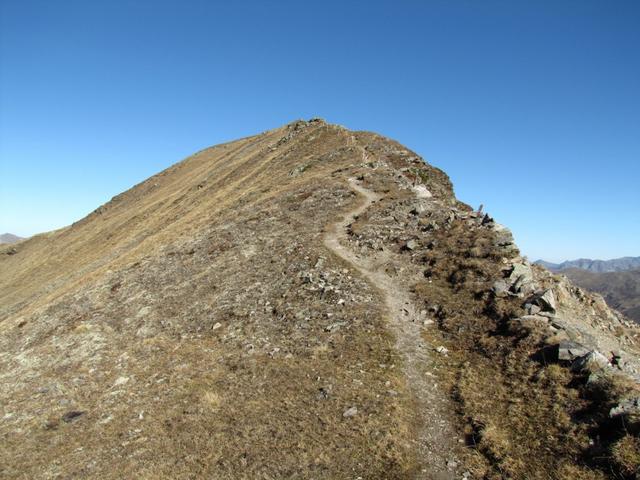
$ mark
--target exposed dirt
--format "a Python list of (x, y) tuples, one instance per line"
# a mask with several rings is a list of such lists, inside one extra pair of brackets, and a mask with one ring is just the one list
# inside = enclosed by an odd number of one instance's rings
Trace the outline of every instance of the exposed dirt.
[(435, 347), (427, 343), (422, 336), (423, 323), (426, 318), (425, 311), (419, 313), (406, 285), (407, 281), (411, 282), (412, 278), (405, 274), (402, 278), (394, 278), (384, 269), (391, 261), (389, 251), (368, 256), (358, 255), (349, 249), (347, 229), (373, 203), (379, 200), (382, 196), (362, 187), (355, 179), (349, 178), (349, 186), (364, 198), (360, 205), (345, 214), (345, 218), (336, 224), (326, 233), (324, 241), (326, 246), (338, 256), (355, 267), (360, 274), (382, 293), (387, 309), (387, 316), (396, 340), (396, 347), (403, 361), (403, 371), (416, 404), (416, 424), (418, 428), (418, 434), (414, 442), (421, 464), (420, 475), (416, 478), (433, 479), (455, 479), (456, 451), (456, 431), (451, 420), (452, 406), (433, 372), (432, 366)]

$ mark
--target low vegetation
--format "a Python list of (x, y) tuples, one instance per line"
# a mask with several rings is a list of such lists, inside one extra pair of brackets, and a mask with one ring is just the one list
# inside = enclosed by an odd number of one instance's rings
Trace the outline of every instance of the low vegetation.
[(492, 291), (493, 282), (502, 276), (504, 252), (488, 239), (489, 231), (468, 229), (461, 220), (444, 229), (432, 241), (435, 247), (418, 259), (425, 264), (426, 280), (416, 285), (415, 293), (437, 316), (440, 330), (432, 341), (441, 338), (453, 353), (448, 361), (450, 390), (465, 426), (471, 468), (476, 477), (489, 479), (510, 478), (545, 479), (550, 478), (597, 479), (606, 478), (633, 479), (638, 473), (638, 422), (624, 415), (611, 420), (608, 412), (623, 399), (638, 394), (637, 385), (621, 375), (599, 376), (573, 372), (568, 364), (558, 363), (553, 354), (553, 342), (546, 327), (534, 324), (526, 325), (514, 320), (522, 315), (522, 300), (517, 297), (498, 298)]
[[(631, 410), (611, 417), (610, 410), (638, 394), (636, 383), (616, 371), (576, 370), (557, 359), (559, 337), (545, 323), (518, 321), (525, 312), (522, 296), (496, 294), (495, 281), (505, 279), (519, 254), (506, 233), (487, 218), (455, 200), (449, 177), (397, 143), (373, 133), (354, 132), (313, 119), (205, 150), (119, 195), (75, 225), (0, 248), (0, 470), (1, 478), (240, 478), (389, 479), (422, 478), (436, 455), (415, 448), (426, 423), (452, 422), (458, 431), (449, 439), (457, 459), (438, 466), (447, 478), (524, 479), (630, 479), (638, 477), (640, 425)], [(380, 197), (350, 225), (342, 245), (407, 289), (406, 317), (424, 327), (414, 343), (423, 350), (424, 372), (433, 378), (434, 394), (449, 409), (441, 418), (425, 418), (407, 370), (407, 358), (389, 324), (388, 298), (353, 264), (331, 253), (322, 239), (360, 199), (348, 185), (351, 178)], [(601, 336), (620, 340), (629, 352), (636, 352), (637, 330), (611, 323), (587, 294), (570, 290), (580, 314), (602, 328)], [(556, 280), (541, 276), (545, 289)]]

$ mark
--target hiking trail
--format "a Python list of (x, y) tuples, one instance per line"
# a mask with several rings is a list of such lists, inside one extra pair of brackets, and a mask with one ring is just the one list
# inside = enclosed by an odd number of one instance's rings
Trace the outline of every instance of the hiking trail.
[(338, 256), (351, 265), (382, 294), (387, 310), (388, 323), (396, 339), (396, 347), (403, 361), (404, 372), (411, 393), (416, 403), (415, 421), (419, 428), (419, 436), (415, 439), (418, 459), (421, 464), (420, 479), (446, 480), (456, 478), (455, 470), (458, 463), (453, 454), (457, 440), (457, 434), (446, 412), (450, 411), (449, 401), (445, 393), (440, 390), (437, 378), (431, 371), (434, 363), (431, 355), (438, 355), (433, 345), (429, 345), (420, 333), (426, 316), (417, 310), (408, 290), (384, 271), (384, 267), (391, 259), (391, 253), (385, 251), (368, 256), (359, 256), (346, 246), (349, 241), (347, 230), (349, 226), (374, 203), (382, 199), (382, 196), (362, 186), (352, 177), (348, 181), (351, 189), (365, 199), (360, 204), (344, 214), (344, 218), (332, 225), (324, 236), (324, 245)]

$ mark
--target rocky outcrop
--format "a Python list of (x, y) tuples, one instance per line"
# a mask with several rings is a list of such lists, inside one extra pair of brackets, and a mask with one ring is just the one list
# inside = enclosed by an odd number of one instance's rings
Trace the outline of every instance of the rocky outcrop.
[[(512, 295), (523, 299), (522, 307), (528, 314), (517, 319), (522, 322), (539, 321), (547, 326), (549, 334), (548, 339), (550, 343), (558, 346), (558, 360), (572, 362), (581, 358), (585, 361), (605, 358), (610, 362), (614, 359), (616, 368), (621, 372), (636, 380), (640, 380), (640, 360), (635, 349), (636, 333), (632, 323), (608, 308), (602, 298), (596, 294), (592, 294), (570, 284), (565, 277), (554, 275), (545, 270), (530, 264), (525, 260), (519, 259), (506, 269), (505, 278), (496, 282), (493, 289), (499, 295)], [(621, 329), (632, 329), (633, 337), (620, 333)], [(633, 348), (629, 353), (625, 350), (628, 346)]]

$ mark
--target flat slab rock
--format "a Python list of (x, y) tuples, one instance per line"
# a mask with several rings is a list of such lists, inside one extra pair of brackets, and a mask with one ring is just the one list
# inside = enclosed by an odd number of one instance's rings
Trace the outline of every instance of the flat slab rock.
[(589, 354), (592, 350), (576, 342), (570, 341), (563, 341), (558, 344), (558, 360), (563, 361), (572, 361), (579, 357), (583, 357)]
[(592, 372), (604, 369), (611, 366), (610, 362), (603, 354), (599, 352), (594, 350), (583, 356), (576, 359), (571, 366), (572, 371), (588, 371)]

